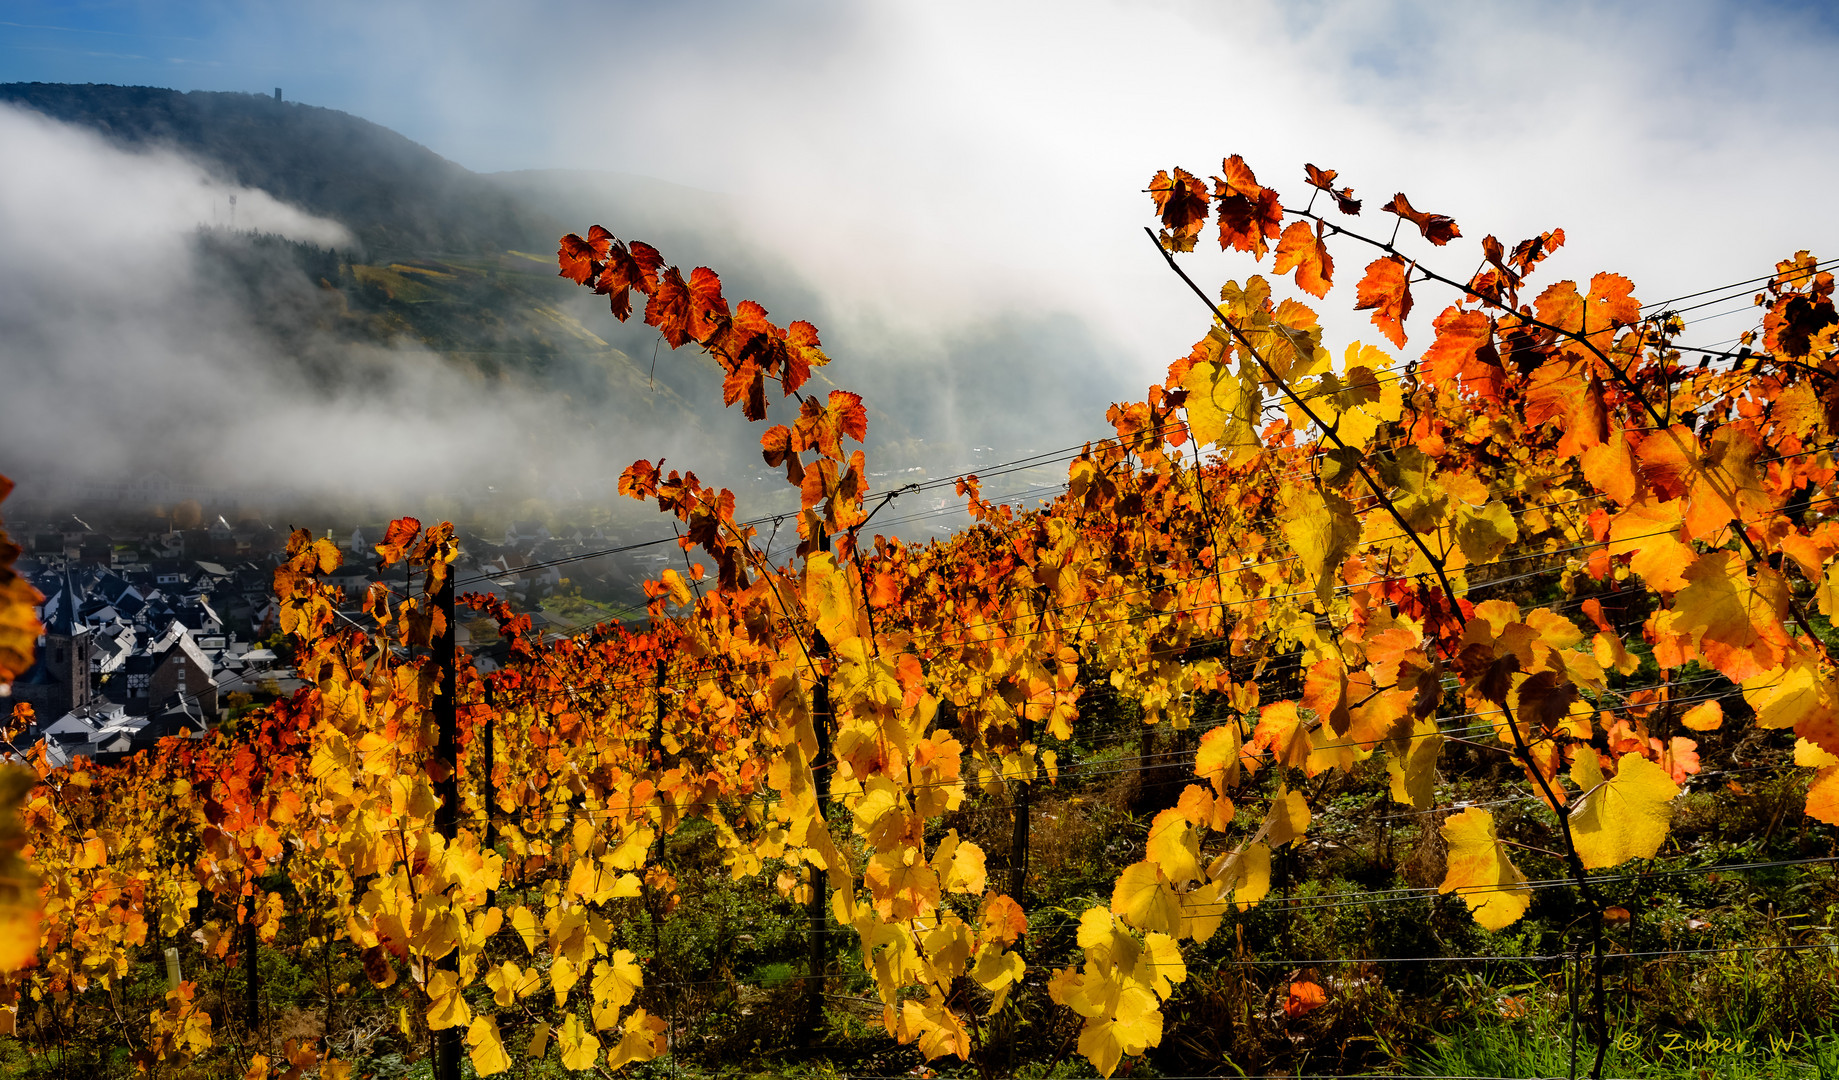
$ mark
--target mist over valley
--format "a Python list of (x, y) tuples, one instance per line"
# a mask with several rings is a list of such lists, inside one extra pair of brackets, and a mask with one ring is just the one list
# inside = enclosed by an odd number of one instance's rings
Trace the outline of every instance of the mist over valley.
[[(556, 237), (595, 224), (657, 246), (672, 264), (715, 267), (730, 298), (757, 298), (776, 319), (814, 321), (834, 362), (812, 384), (862, 392), (870, 409), (868, 453), (876, 491), (1102, 436), (1105, 404), (1127, 395), (1089, 326), (1056, 312), (941, 313), (928, 332), (837, 297), (758, 241), (726, 195), (643, 176), (574, 170), (474, 173), (387, 129), (344, 113), (261, 95), (88, 85), (0, 85), (0, 143), (15, 149), (0, 164), (0, 216), (12, 241), (0, 253), (0, 379), (0, 467), (20, 484), (13, 512), (52, 518), (66, 509), (160, 510), (189, 497), (217, 510), (341, 528), (398, 513), (458, 516), (495, 530), (516, 517), (567, 512), (571, 519), (666, 523), (614, 493), (618, 472), (637, 458), (659, 458), (737, 491), (745, 512), (769, 514), (796, 506), (796, 496), (759, 459), (759, 425), (721, 407), (721, 371), (693, 345), (673, 352), (636, 318), (622, 325), (598, 299), (555, 275)], [(1018, 496), (1060, 479), (1053, 464), (1012, 480)], [(942, 509), (942, 498), (903, 502), (886, 520)], [(923, 535), (933, 528), (923, 517), (894, 527)]]

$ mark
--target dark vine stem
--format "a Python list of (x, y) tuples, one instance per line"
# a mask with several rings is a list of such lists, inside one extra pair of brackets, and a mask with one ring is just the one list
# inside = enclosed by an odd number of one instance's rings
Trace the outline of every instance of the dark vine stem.
[[(1410, 526), (1397, 506), (1366, 469), (1362, 456), (1343, 440), (1335, 428), (1323, 422), (1302, 397), (1293, 390), (1231, 319), (1227, 318), (1190, 277), (1182, 270), (1151, 230), (1144, 229), (1168, 265), (1206, 305), (1212, 317), (1220, 322), (1259, 366), (1274, 386), (1287, 398), (1344, 454), (1349, 454), (1358, 475), (1431, 566), (1448, 601), (1452, 618), (1465, 629), (1467, 624), (1458, 595), (1449, 579), (1444, 560), (1433, 554), (1418, 532)], [(1598, 1054), (1590, 1077), (1599, 1080), (1607, 1046), (1602, 954), (1602, 904), (1587, 878), (1572, 835), (1567, 814), (1560, 810), (1560, 803), (1502, 697), (1501, 706), (1519, 758), (1558, 819), (1568, 868), (1594, 917), (1593, 922), (1593, 995)]]

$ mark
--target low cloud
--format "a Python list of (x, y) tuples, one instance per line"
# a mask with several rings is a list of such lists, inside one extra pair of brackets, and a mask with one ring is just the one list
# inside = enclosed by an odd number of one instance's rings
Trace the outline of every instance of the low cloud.
[(160, 479), (274, 506), (329, 499), (393, 506), (430, 494), (502, 492), (563, 498), (604, 495), (624, 462), (696, 441), (694, 430), (637, 417), (599, 417), (580, 407), (579, 388), (486, 377), (415, 343), (360, 341), (339, 330), (344, 298), (302, 272), (299, 252), (353, 245), (344, 227), (215, 177), (204, 166), (167, 151), (124, 151), (90, 132), (0, 105), (0, 236), (0, 469), (20, 481), (22, 497)]

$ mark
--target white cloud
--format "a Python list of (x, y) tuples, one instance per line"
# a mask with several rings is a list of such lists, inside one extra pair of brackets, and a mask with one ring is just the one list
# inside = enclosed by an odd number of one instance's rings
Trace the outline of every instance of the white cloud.
[[(1425, 256), (1454, 276), (1471, 270), (1484, 232), (1512, 241), (1561, 224), (1571, 240), (1547, 280), (1611, 269), (1630, 274), (1649, 300), (1752, 274), (1803, 245), (1830, 251), (1839, 215), (1827, 202), (1793, 197), (1834, 160), (1833, 122), (1819, 104), (1833, 69), (1834, 37), (1810, 16), (1779, 8), (1707, 4), (1156, 3), (985, 3), (929, 1), (872, 5), (680, 6), (665, 12), (566, 4), (525, 23), (477, 6), (430, 30), (432, 65), (412, 73), (424, 88), (409, 132), (470, 166), (569, 165), (648, 173), (733, 194), (752, 238), (787, 256), (835, 306), (834, 319), (859, 319), (940, 336), (1001, 311), (1056, 312), (1087, 322), (1115, 352), (1122, 385), (1138, 389), (1195, 338), (1204, 318), (1140, 234), (1150, 206), (1139, 190), (1154, 169), (1178, 163), (1206, 175), (1226, 153), (1243, 152), (1265, 182), (1298, 199), (1304, 161), (1336, 168), (1367, 200), (1366, 229), (1391, 231), (1378, 207), (1395, 189), (1463, 223), (1465, 240)], [(1351, 281), (1371, 255), (1349, 243), (1337, 248), (1342, 284), (1323, 304), (1333, 337), (1376, 337), (1352, 308)], [(1193, 257), (1205, 284), (1255, 271), (1247, 258)], [(1445, 299), (1423, 289), (1411, 330), (1421, 338)], [(340, 31), (363, 26), (347, 9)]]

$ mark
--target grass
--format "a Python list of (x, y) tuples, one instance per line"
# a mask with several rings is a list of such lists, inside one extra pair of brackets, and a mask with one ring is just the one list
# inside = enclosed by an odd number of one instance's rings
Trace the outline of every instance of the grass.
[[(1689, 1034), (1626, 1029), (1613, 1033), (1602, 1075), (1627, 1080), (1793, 1080), (1797, 1077), (1821, 1080), (1839, 1075), (1839, 1033), (1827, 1032), (1759, 1039), (1741, 1032)], [(1557, 1015), (1547, 1013), (1524, 1023), (1496, 1023), (1437, 1038), (1409, 1067), (1411, 1076), (1530, 1077), (1588, 1076), (1596, 1052), (1586, 1033), (1581, 1032), (1573, 1075), (1568, 1028)]]

